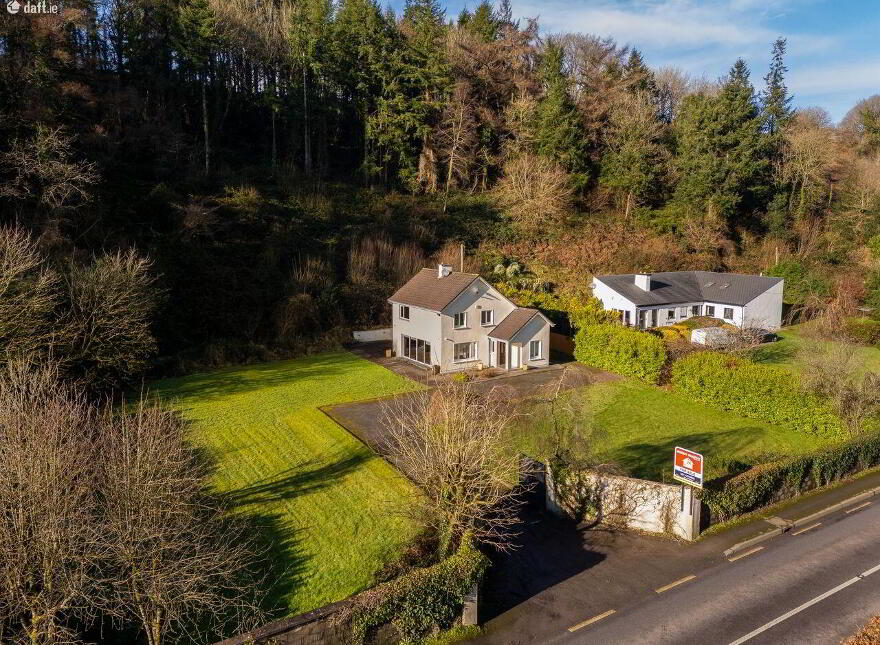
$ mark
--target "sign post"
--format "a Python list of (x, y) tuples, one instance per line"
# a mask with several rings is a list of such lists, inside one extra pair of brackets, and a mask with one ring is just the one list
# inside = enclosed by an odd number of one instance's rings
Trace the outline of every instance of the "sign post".
[(677, 446), (674, 453), (674, 465), (673, 478), (678, 481), (685, 483), (698, 488), (702, 488), (704, 479), (704, 462), (703, 455)]

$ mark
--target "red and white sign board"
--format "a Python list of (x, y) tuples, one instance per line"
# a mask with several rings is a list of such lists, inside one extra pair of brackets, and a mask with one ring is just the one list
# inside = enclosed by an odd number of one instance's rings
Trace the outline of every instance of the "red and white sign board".
[(676, 447), (674, 455), (674, 470), (673, 475), (674, 479), (700, 488), (703, 488), (703, 482), (704, 464), (703, 455), (680, 447)]

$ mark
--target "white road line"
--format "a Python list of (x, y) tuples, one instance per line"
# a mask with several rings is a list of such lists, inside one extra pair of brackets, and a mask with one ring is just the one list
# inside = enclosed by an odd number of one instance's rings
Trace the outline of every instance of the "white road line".
[(791, 534), (792, 536), (796, 536), (803, 533), (813, 529), (821, 525), (823, 523), (819, 522), (805, 528), (803, 528)]
[(573, 632), (581, 628), (596, 622), (617, 612), (612, 609), (601, 614), (587, 620), (581, 622), (568, 628), (568, 632)]
[(856, 583), (877, 571), (880, 571), (880, 563), (855, 577), (850, 579), (814, 598), (758, 628), (729, 644), (732, 645), (740, 645), (804, 610), (838, 592)]
[(687, 582), (696, 578), (696, 576), (692, 574), (685, 577), (666, 585), (659, 588), (655, 589), (655, 592), (659, 594), (664, 592), (686, 582)]
[(752, 549), (728, 559), (729, 562), (733, 562), (737, 560), (748, 556), (758, 552), (764, 549), (764, 546), (758, 546)]
[(851, 513), (861, 509), (872, 504), (868, 501), (861, 504), (852, 508), (846, 510), (845, 512), (847, 513)]

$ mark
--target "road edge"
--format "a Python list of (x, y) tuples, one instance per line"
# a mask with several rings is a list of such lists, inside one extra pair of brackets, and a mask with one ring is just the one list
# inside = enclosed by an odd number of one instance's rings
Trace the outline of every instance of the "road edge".
[(810, 523), (815, 520), (838, 511), (846, 507), (871, 498), (880, 493), (880, 487), (875, 487), (806, 516), (787, 522), (786, 526), (776, 528), (735, 544), (723, 551), (724, 557), (728, 557), (747, 548), (781, 535), (790, 530)]

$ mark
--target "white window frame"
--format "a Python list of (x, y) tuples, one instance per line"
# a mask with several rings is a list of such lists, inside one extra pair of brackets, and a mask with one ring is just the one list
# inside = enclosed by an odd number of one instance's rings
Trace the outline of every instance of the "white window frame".
[[(735, 315), (733, 307), (725, 307), (723, 313), (723, 319), (726, 320), (733, 320)], [(730, 316), (727, 315), (728, 310), (730, 312)]]
[[(691, 315), (694, 316), (698, 317), (701, 315), (700, 310), (700, 305), (691, 305), (690, 310), (691, 308)], [(693, 311), (696, 310), (696, 312)]]
[(674, 320), (675, 318), (675, 310), (674, 308), (672, 309), (667, 309), (667, 320)]
[(705, 315), (711, 317), (715, 317), (715, 306), (710, 305), (706, 305), (705, 311)]
[(688, 316), (688, 309), (685, 305), (684, 307), (680, 307), (678, 308), (679, 318), (687, 318)]
[[(468, 316), (467, 312), (461, 312), (454, 314), (453, 319), (454, 329), (462, 329), (467, 328), (467, 322)], [(458, 322), (460, 316), (463, 322), (460, 325)]]
[[(456, 343), (453, 344), (453, 363), (459, 363), (472, 362), (478, 360), (478, 347), (476, 342), (472, 341), (466, 341), (468, 342)], [(458, 348), (461, 346), (469, 346), (470, 351), (466, 358), (458, 358)]]
[[(485, 309), (481, 311), (481, 326), (494, 326), (494, 309)], [(484, 319), (486, 318), (485, 314), (489, 314), (488, 317), (488, 322)]]
[(410, 309), (408, 305), (399, 305), (399, 318), (403, 320), (410, 320)]
[[(401, 335), (401, 340), (400, 355), (407, 359), (423, 365), (431, 365), (432, 361), (431, 352), (432, 350), (430, 342), (423, 339), (414, 338), (407, 335)], [(421, 343), (421, 352), (419, 352), (419, 343)], [(418, 359), (420, 354), (423, 360)]]
[[(542, 359), (542, 348), (543, 344), (541, 340), (531, 340), (529, 344), (529, 360), (538, 360)], [(534, 349), (537, 345), (537, 352), (534, 351)]]

